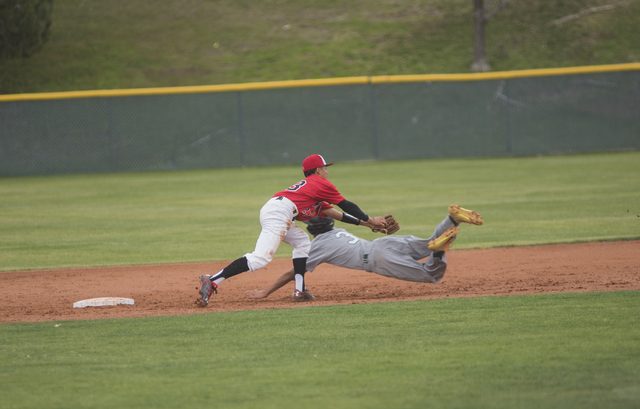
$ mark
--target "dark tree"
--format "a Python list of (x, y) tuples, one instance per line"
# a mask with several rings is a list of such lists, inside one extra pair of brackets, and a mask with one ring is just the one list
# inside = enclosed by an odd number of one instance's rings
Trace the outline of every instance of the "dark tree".
[(0, 0), (0, 60), (28, 57), (40, 50), (49, 37), (52, 17), (53, 0)]
[(474, 52), (473, 61), (471, 67), (471, 72), (486, 72), (492, 70), (487, 60), (486, 54), (485, 37), (485, 29), (486, 25), (491, 18), (507, 4), (511, 0), (503, 0), (500, 4), (490, 11), (492, 0), (489, 0), (485, 8), (484, 0), (473, 0), (474, 6)]

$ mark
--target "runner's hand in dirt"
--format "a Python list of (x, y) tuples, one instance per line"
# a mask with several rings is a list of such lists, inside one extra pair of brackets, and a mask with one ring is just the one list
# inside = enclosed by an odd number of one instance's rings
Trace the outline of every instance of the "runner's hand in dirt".
[(250, 298), (256, 299), (260, 299), (265, 298), (270, 294), (268, 290), (260, 290), (254, 289), (256, 290), (248, 290), (243, 293)]

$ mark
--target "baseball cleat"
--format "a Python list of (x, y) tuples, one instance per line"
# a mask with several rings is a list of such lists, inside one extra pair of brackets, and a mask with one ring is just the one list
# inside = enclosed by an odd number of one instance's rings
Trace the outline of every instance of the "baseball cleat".
[(209, 275), (201, 275), (200, 277), (201, 287), (200, 285), (201, 303), (204, 308), (208, 305), (210, 298), (214, 292), (217, 293), (217, 284), (212, 282)]
[(444, 251), (448, 250), (456, 235), (460, 229), (457, 225), (446, 230), (442, 235), (435, 239), (430, 240), (428, 244), (428, 248), (434, 252)]
[(315, 300), (315, 297), (312, 295), (307, 291), (302, 291), (295, 290), (291, 299), (298, 302), (311, 301)]
[(453, 204), (449, 206), (449, 215), (458, 223), (467, 223), (477, 225), (483, 225), (483, 219), (477, 212), (469, 210), (462, 208), (457, 205)]

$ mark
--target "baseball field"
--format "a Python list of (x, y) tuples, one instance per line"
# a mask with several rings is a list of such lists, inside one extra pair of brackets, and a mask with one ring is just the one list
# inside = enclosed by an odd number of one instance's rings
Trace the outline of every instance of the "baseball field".
[[(449, 268), (440, 284), (412, 283), (324, 265), (306, 277), (316, 302), (293, 304), (291, 284), (265, 300), (251, 300), (242, 292), (265, 287), (289, 267), (290, 248), (283, 243), (274, 262), (262, 271), (240, 275), (225, 282), (207, 309), (194, 306), (199, 274), (214, 273), (252, 248), (259, 231), (258, 210), (272, 194), (303, 177), (298, 166), (83, 175), (0, 178), (0, 399), (2, 408), (228, 407), (241, 408), (309, 407), (586, 408), (637, 408), (640, 403), (640, 152), (560, 156), (341, 163), (331, 166), (329, 177), (345, 196), (375, 216), (392, 212), (400, 222), (402, 234), (428, 237), (452, 202), (479, 212), (486, 222), (483, 226), (463, 225), (453, 249), (448, 252)], [(72, 308), (75, 301), (106, 296), (134, 298), (135, 305)], [(364, 228), (346, 225), (348, 231), (368, 240), (379, 237)]]
[[(284, 166), (45, 176), (0, 177), (0, 408), (392, 408), (640, 408), (640, 151), (554, 156), (417, 160), (338, 163), (330, 168), (329, 178), (344, 196), (372, 215), (395, 214), (401, 226), (400, 235), (429, 236), (452, 202), (481, 213), (484, 226), (463, 225), (453, 248), (447, 252), (448, 270), (439, 284), (412, 283), (323, 264), (305, 278), (315, 302), (293, 303), (291, 283), (262, 301), (249, 298), (243, 292), (266, 287), (290, 266), (291, 248), (283, 243), (272, 263), (259, 272), (242, 274), (225, 281), (206, 309), (195, 305), (199, 275), (214, 273), (253, 248), (260, 229), (257, 212), (270, 196), (303, 178), (299, 166)], [(249, 83), (281, 80), (468, 72), (473, 55), (473, 2), (466, 0), (391, 1), (387, 0), (250, 1), (236, 0), (124, 1), (55, 0), (49, 41), (32, 57), (0, 61), (0, 94), (9, 94)], [(565, 0), (561, 1), (512, 1), (491, 19), (486, 32), (486, 51), (493, 71), (631, 63), (639, 62), (639, 1)], [(627, 124), (638, 118), (636, 85), (619, 85), (629, 98), (583, 100), (581, 120), (569, 133), (577, 141), (595, 125), (590, 147), (609, 142), (622, 115)], [(134, 298), (134, 305), (73, 308), (75, 302), (97, 297)], [(336, 224), (369, 241), (380, 236), (361, 227)], [(67, 105), (62, 104), (46, 118), (62, 123)], [(595, 123), (595, 105), (612, 115), (605, 123)], [(9, 143), (0, 137), (4, 161), (13, 160)], [(14, 146), (38, 147), (38, 141), (23, 137)], [(618, 85), (590, 80), (602, 90)], [(483, 2), (495, 10), (508, 2)], [(4, 3), (25, 9), (23, 0)], [(4, 109), (5, 118), (14, 118), (14, 110)], [(0, 120), (0, 133), (12, 128)], [(133, 114), (130, 123), (146, 125)], [(75, 155), (94, 162), (93, 155)]]

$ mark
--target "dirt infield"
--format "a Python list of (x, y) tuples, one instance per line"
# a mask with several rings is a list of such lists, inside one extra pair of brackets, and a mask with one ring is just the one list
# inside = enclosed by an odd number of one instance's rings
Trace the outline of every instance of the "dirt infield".
[[(0, 273), (0, 322), (25, 322), (96, 319), (195, 314), (237, 310), (266, 309), (440, 298), (543, 293), (631, 290), (640, 290), (640, 241), (628, 241), (472, 250), (452, 250), (447, 253), (449, 267), (442, 282), (438, 284), (413, 283), (396, 280), (370, 273), (339, 268), (324, 264), (307, 275), (307, 285), (316, 298), (315, 302), (297, 303), (291, 301), (292, 283), (263, 300), (251, 300), (244, 295), (245, 290), (265, 288), (292, 265), (289, 259), (277, 259), (261, 271), (242, 274), (223, 283), (207, 308), (196, 307), (198, 277), (202, 274), (212, 274), (227, 265), (223, 262), (122, 267), (43, 270)], [(96, 297), (120, 297), (133, 298), (136, 304), (104, 307), (73, 308), (73, 302)]]

